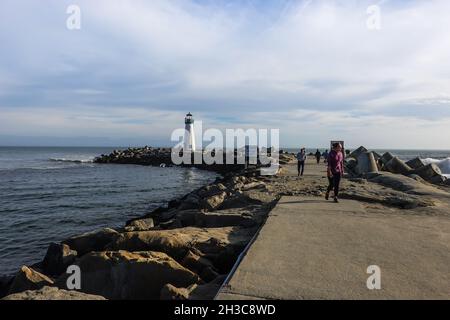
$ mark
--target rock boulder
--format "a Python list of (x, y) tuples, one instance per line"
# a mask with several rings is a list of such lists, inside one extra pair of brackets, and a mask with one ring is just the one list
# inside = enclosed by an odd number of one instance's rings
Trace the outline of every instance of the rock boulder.
[(221, 183), (217, 183), (219, 184), (210, 185), (204, 188), (198, 192), (198, 196), (199, 196), (202, 198), (207, 198), (221, 193), (227, 190), (226, 186), (225, 186)]
[(254, 227), (257, 223), (253, 218), (237, 213), (228, 213), (218, 212), (216, 213), (204, 212), (200, 210), (184, 210), (186, 211), (181, 211), (176, 214), (175, 219), (180, 222), (180, 227), (192, 227), (213, 228), (228, 227), (233, 226)]
[(61, 290), (55, 287), (45, 287), (41, 289), (34, 291), (30, 290), (15, 294), (10, 295), (1, 300), (57, 300), (61, 301), (66, 300), (73, 300), (77, 301), (86, 300), (107, 300), (103, 297), (95, 295), (91, 295), (85, 294), (80, 292), (72, 291)]
[(182, 261), (181, 264), (188, 269), (198, 274), (203, 281), (209, 282), (215, 279), (218, 275), (214, 268), (212, 262), (190, 251), (188, 253)]
[(205, 198), (202, 199), (200, 203), (200, 208), (205, 209), (209, 211), (213, 211), (219, 209), (222, 204), (225, 200), (227, 196), (226, 192), (223, 191), (215, 195)]
[(135, 220), (128, 224), (126, 228), (126, 229), (128, 232), (139, 231), (146, 231), (151, 229), (155, 227), (153, 218), (144, 218), (146, 219)]
[(73, 237), (62, 242), (67, 245), (72, 249), (77, 251), (79, 256), (95, 251), (102, 251), (107, 245), (113, 241), (119, 236), (119, 232), (109, 228), (107, 228), (102, 230), (96, 231), (78, 236)]
[(65, 272), (68, 266), (74, 263), (77, 256), (77, 251), (71, 250), (69, 246), (65, 244), (61, 244), (51, 243), (47, 251), (46, 255), (42, 263), (43, 272), (49, 275), (56, 276), (60, 275)]
[(201, 256), (205, 256), (212, 261), (214, 265), (220, 273), (225, 273), (256, 232), (256, 228), (227, 227), (221, 228), (211, 228), (207, 229), (201, 228), (188, 227), (181, 229), (173, 230), (149, 231), (126, 233), (120, 235), (120, 237), (109, 246), (109, 250), (144, 251), (153, 251), (164, 252), (176, 260), (181, 262), (190, 251)]
[(53, 280), (46, 276), (30, 268), (23, 266), (19, 272), (16, 275), (10, 287), (9, 294), (13, 294), (18, 293), (29, 290), (38, 290), (46, 286), (50, 286), (54, 284)]
[(162, 289), (160, 295), (160, 299), (163, 300), (169, 301), (174, 300), (188, 300), (191, 293), (198, 285), (196, 284), (193, 285), (188, 288), (178, 288), (170, 284), (166, 284)]
[[(82, 272), (81, 285), (81, 291), (85, 293), (103, 296), (108, 299), (119, 300), (158, 300), (162, 289), (168, 282), (178, 287), (188, 287), (201, 281), (198, 275), (185, 268), (164, 253), (147, 251), (148, 252), (136, 252), (132, 253), (124, 251), (95, 252), (87, 254), (77, 262)], [(65, 285), (65, 278), (58, 279), (58, 284)]]
[(14, 276), (0, 276), (0, 298), (4, 297), (9, 293), (11, 285), (14, 279)]
[(161, 291), (161, 300), (213, 300), (219, 291), (226, 279), (226, 276), (221, 276), (211, 282), (207, 284), (199, 285), (193, 285), (187, 288), (178, 288), (171, 284), (167, 284)]

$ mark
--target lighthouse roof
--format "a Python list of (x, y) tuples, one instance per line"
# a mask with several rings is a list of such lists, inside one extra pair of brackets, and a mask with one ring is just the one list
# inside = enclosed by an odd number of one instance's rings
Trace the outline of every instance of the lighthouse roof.
[(192, 117), (193, 115), (189, 112), (186, 116), (188, 117)]

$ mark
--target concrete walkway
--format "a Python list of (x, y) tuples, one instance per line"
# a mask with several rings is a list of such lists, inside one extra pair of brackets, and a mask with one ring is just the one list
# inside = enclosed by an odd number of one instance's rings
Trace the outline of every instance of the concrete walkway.
[[(356, 201), (345, 200), (338, 205), (320, 198), (302, 197), (283, 197), (271, 213), (265, 225), (229, 282), (218, 295), (218, 300), (237, 299), (450, 299), (450, 219), (428, 216), (412, 216), (404, 214), (375, 214), (367, 212), (362, 204)], [(367, 285), (367, 268), (372, 265), (381, 267), (381, 290), (368, 290)]]

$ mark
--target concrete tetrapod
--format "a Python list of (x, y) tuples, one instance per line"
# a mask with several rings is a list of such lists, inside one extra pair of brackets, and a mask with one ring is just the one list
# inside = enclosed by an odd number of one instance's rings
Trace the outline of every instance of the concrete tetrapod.
[(368, 152), (368, 150), (364, 147), (362, 146), (360, 147), (349, 154), (348, 157), (351, 158), (358, 159), (359, 156), (363, 153)]
[(418, 169), (424, 167), (425, 165), (419, 157), (415, 158), (405, 163), (413, 169)]
[(385, 152), (387, 153), (384, 153), (382, 157), (380, 158), (380, 162), (384, 165), (385, 165), (395, 157), (389, 152)]
[(440, 169), (436, 164), (432, 163), (433, 164), (430, 164), (415, 170), (412, 173), (419, 175), (422, 178), (428, 181), (430, 181), (433, 179), (439, 179), (435, 177), (444, 177), (442, 176), (442, 172)]
[(378, 168), (373, 152), (365, 152), (360, 154), (357, 160), (358, 160), (358, 164), (356, 168), (358, 174), (371, 173), (376, 173), (378, 172)]
[(390, 161), (385, 164), (384, 169), (392, 173), (405, 175), (412, 174), (413, 169), (407, 165), (401, 160), (397, 157), (393, 157)]

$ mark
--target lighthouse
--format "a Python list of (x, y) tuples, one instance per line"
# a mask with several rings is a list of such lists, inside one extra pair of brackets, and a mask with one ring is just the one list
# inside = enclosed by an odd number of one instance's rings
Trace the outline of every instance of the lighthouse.
[(187, 152), (195, 152), (196, 150), (195, 138), (194, 125), (194, 121), (193, 116), (190, 112), (186, 115), (185, 122), (185, 130), (184, 147), (184, 151)]

